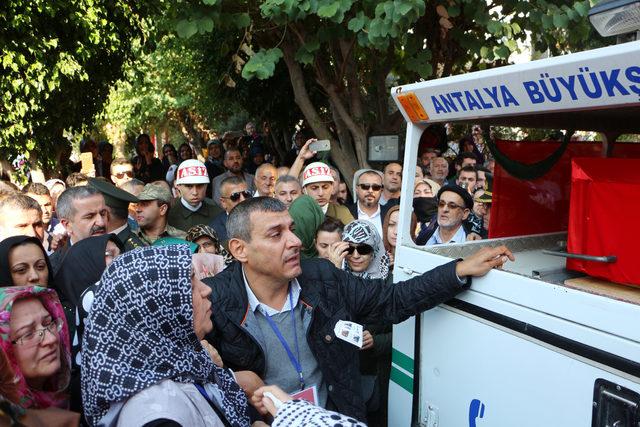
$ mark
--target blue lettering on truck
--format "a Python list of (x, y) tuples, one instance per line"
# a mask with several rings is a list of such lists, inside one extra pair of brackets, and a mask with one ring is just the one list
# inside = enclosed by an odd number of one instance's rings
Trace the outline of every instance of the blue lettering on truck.
[[(588, 66), (579, 67), (577, 73), (568, 75), (553, 76), (548, 73), (540, 73), (540, 78), (536, 80), (528, 80), (521, 83), (531, 104), (557, 103), (563, 101), (594, 100), (606, 98), (640, 95), (640, 66), (630, 66), (623, 69), (619, 68), (592, 71)], [(520, 102), (506, 84), (477, 88), (467, 90), (459, 90), (429, 96), (436, 114), (440, 114), (506, 108), (512, 106), (521, 106)]]
[(477, 427), (476, 423), (476, 419), (483, 418), (484, 414), (485, 406), (481, 401), (477, 399), (473, 399), (470, 403), (469, 408), (469, 427)]

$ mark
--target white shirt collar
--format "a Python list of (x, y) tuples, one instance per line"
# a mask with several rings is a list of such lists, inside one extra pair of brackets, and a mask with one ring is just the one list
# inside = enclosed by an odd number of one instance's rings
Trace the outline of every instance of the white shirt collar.
[(202, 204), (202, 202), (201, 202), (195, 207), (192, 206), (186, 201), (181, 196), (180, 200), (183, 206), (189, 210), (193, 212), (195, 212), (201, 208)]
[(115, 234), (116, 235), (123, 231), (128, 225), (128, 223), (124, 222), (126, 223), (122, 226), (110, 232), (111, 234)]
[(321, 206), (321, 208), (324, 214), (326, 215), (330, 203), (328, 203), (324, 206)]
[[(271, 316), (289, 311), (296, 307), (298, 304), (301, 288), (296, 278), (290, 281), (292, 300), (290, 303), (289, 297), (281, 310), (277, 310), (259, 301), (250, 287), (245, 274), (244, 267), (242, 267), (243, 278), (248, 299), (249, 306), (252, 312), (254, 312), (259, 309), (267, 315)], [(291, 306), (291, 302), (293, 302), (293, 306)]]
[(453, 243), (462, 243), (466, 242), (466, 234), (463, 227), (461, 223), (456, 232), (450, 240), (446, 242), (442, 241), (440, 233), (440, 227), (438, 226), (435, 231), (431, 238), (430, 238), (426, 244), (427, 245), (441, 244), (446, 243), (446, 244)]
[(372, 215), (370, 216), (361, 209), (360, 206), (359, 202), (357, 202), (358, 219), (374, 219), (372, 218), (380, 217), (381, 213), (381, 207), (379, 202), (378, 205), (376, 212)]

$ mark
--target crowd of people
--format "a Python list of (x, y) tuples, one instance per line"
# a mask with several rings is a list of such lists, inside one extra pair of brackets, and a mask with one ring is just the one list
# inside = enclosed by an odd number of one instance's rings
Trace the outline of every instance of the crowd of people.
[[(22, 189), (0, 180), (0, 414), (26, 425), (191, 426), (302, 425), (386, 425), (392, 325), (447, 300), (468, 287), (472, 276), (482, 275), (513, 257), (506, 247), (482, 250), (466, 259), (451, 262), (395, 286), (392, 277), (398, 235), (403, 165), (393, 161), (380, 168), (355, 171), (350, 194), (339, 170), (319, 158), (299, 132), (294, 137), (292, 148), (280, 165), (269, 151), (250, 122), (243, 137), (209, 140), (205, 154), (186, 142), (177, 149), (166, 143), (157, 155), (148, 134), (137, 137), (133, 159), (114, 158), (109, 143), (82, 142), (82, 151), (92, 153), (94, 167), (90, 174), (71, 172), (63, 179), (29, 183)], [(409, 237), (419, 246), (487, 238), (490, 214), (493, 162), (480, 138), (470, 137), (449, 148), (456, 155), (429, 147), (418, 154)], [(345, 333), (362, 326), (362, 336)]]

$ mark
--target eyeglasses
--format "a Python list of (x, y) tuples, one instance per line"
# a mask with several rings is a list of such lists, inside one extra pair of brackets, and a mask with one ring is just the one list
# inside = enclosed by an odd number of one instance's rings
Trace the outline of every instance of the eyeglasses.
[(358, 185), (360, 189), (367, 191), (371, 189), (376, 192), (381, 190), (383, 187), (383, 185), (377, 184), (360, 184)]
[(452, 202), (446, 202), (441, 200), (441, 201), (438, 202), (438, 208), (444, 208), (445, 206), (449, 208), (451, 210), (462, 209), (466, 209), (466, 207), (462, 206), (459, 205)]
[(123, 179), (125, 175), (130, 178), (134, 177), (133, 176), (133, 171), (125, 171), (127, 172), (116, 173), (115, 176), (119, 179)]
[(29, 347), (37, 345), (43, 341), (46, 331), (48, 331), (54, 335), (58, 333), (62, 328), (63, 322), (60, 318), (51, 320), (49, 324), (45, 325), (42, 329), (36, 329), (25, 334), (10, 342), (14, 345), (18, 345), (22, 346)]
[(356, 251), (361, 255), (367, 255), (373, 252), (373, 248), (371, 246), (364, 244), (360, 244), (362, 245), (351, 245), (347, 248), (346, 252), (350, 255), (354, 253)]
[(229, 199), (233, 202), (237, 202), (240, 198), (242, 196), (246, 199), (251, 198), (252, 194), (248, 191), (243, 191), (231, 193), (228, 197), (221, 196), (225, 199)]

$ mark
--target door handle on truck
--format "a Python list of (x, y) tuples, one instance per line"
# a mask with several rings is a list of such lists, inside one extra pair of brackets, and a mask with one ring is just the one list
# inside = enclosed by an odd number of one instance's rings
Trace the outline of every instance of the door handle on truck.
[(596, 262), (607, 263), (614, 263), (617, 261), (617, 257), (615, 255), (605, 256), (597, 256), (582, 254), (577, 254), (559, 251), (547, 250), (542, 250), (542, 253), (554, 256), (558, 256), (568, 258), (577, 259)]

